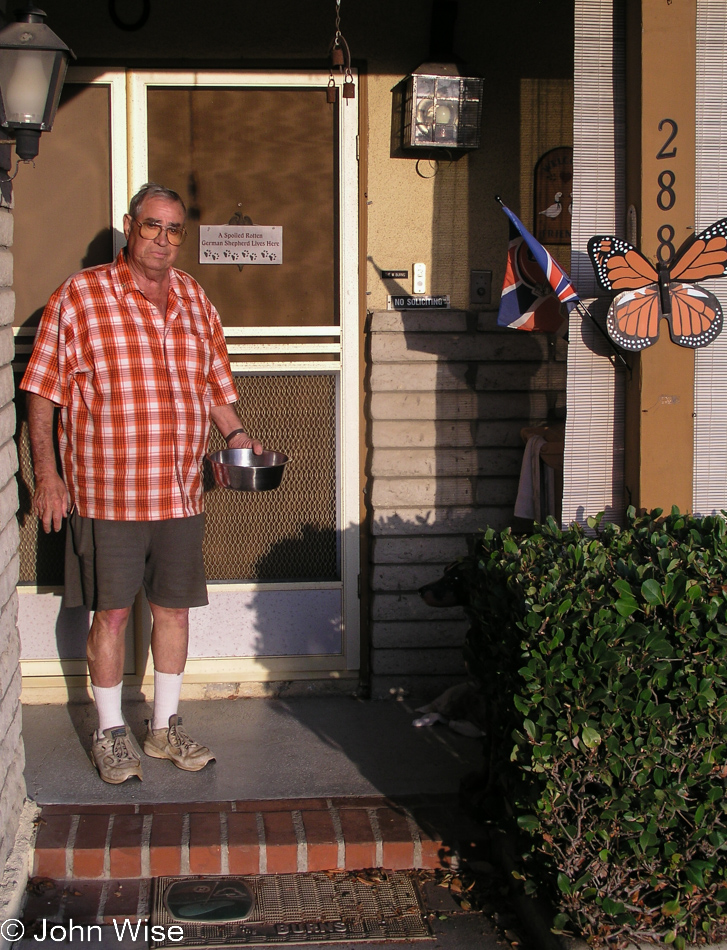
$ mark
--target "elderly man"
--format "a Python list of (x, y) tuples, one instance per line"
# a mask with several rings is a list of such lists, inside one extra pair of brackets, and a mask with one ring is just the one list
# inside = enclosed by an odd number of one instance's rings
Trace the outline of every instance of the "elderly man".
[[(153, 617), (151, 645), (154, 663), (154, 711), (143, 745), (144, 753), (193, 772), (202, 768), (215, 756), (185, 732), (177, 711), (187, 653), (189, 608), (208, 603), (201, 548), (204, 528), (202, 465), (212, 419), (231, 448), (251, 447), (259, 455), (263, 446), (246, 435), (234, 408), (237, 397), (218, 314), (195, 279), (173, 267), (185, 236), (186, 207), (176, 192), (148, 183), (133, 198), (123, 224), (127, 245), (113, 263), (84, 270), (67, 280), (52, 296), (43, 313), (30, 362), (20, 387), (28, 392), (28, 420), (35, 480), (33, 507), (47, 532), (60, 529), (63, 517), (68, 515), (65, 574), (65, 606), (86, 606), (95, 612), (87, 643), (89, 671), (99, 720), (91, 755), (103, 781), (118, 784), (142, 773), (140, 753), (122, 717), (121, 700), (125, 629), (136, 594), (143, 584)], [(57, 471), (53, 440), (54, 406), (61, 407), (58, 434), (63, 477)]]

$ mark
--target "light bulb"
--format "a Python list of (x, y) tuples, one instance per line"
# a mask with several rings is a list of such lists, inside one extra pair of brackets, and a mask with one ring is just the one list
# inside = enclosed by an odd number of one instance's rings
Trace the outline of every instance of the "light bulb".
[(5, 92), (7, 119), (16, 122), (28, 122), (40, 124), (42, 122), (50, 81), (50, 68), (54, 57), (47, 57), (42, 54), (24, 50), (17, 58)]
[(452, 119), (452, 108), (440, 102), (436, 107), (435, 116), (437, 125), (447, 125), (451, 123)]

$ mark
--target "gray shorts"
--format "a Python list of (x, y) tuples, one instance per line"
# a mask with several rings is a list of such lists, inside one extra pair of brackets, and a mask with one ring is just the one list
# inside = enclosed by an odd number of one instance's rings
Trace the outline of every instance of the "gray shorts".
[(80, 517), (75, 510), (69, 516), (66, 536), (64, 605), (68, 607), (84, 606), (92, 610), (106, 610), (130, 607), (142, 585), (150, 602), (162, 607), (179, 608), (202, 606), (208, 603), (202, 548), (204, 532), (204, 513), (195, 516), (158, 521), (114, 521)]

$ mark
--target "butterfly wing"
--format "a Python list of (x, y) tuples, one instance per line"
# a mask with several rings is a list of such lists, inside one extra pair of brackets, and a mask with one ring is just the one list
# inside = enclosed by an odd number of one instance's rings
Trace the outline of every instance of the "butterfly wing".
[[(723, 328), (723, 313), (719, 302), (713, 294), (701, 287), (685, 283), (673, 282), (669, 285), (671, 312), (664, 315), (668, 321), (672, 340), (676, 344), (690, 349), (710, 345)], [(654, 344), (659, 337), (660, 299), (658, 284), (654, 283), (644, 287), (622, 293), (614, 299), (607, 315), (607, 328), (610, 336), (623, 349), (638, 352)]]
[(671, 279), (681, 281), (695, 281), (727, 275), (727, 217), (716, 222), (687, 242), (680, 248), (670, 268)]
[(634, 290), (657, 281), (658, 277), (657, 272), (651, 263), (631, 244), (619, 238), (611, 236), (593, 236), (588, 243), (588, 250), (599, 285), (607, 291), (617, 291)]
[(613, 301), (607, 315), (607, 329), (611, 338), (624, 349), (635, 352), (641, 351), (647, 347), (653, 345), (658, 340), (660, 315), (658, 283), (651, 283), (645, 286), (619, 294)]
[(723, 313), (719, 302), (715, 296), (703, 288), (695, 285), (679, 283), (670, 283), (669, 288), (671, 303), (671, 314), (666, 315), (670, 325), (670, 331), (673, 342), (681, 346), (695, 348), (709, 345), (723, 329)]

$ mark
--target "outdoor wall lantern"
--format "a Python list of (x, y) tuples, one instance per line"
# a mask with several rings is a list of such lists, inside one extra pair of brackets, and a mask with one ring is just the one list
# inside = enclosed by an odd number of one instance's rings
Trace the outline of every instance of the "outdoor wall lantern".
[(32, 6), (18, 14), (19, 19), (0, 30), (0, 126), (13, 136), (18, 159), (25, 162), (31, 161), (38, 155), (40, 132), (51, 130), (56, 113), (69, 59), (76, 56), (51, 30), (45, 23), (46, 13)]
[(425, 63), (416, 69), (406, 80), (403, 99), (402, 148), (478, 148), (480, 143), (480, 130), (484, 80), (480, 78), (462, 76), (455, 64)]

